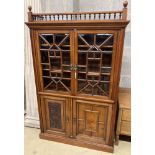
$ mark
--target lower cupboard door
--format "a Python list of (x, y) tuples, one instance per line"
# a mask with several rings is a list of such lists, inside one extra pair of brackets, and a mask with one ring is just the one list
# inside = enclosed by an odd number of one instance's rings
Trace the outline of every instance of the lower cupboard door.
[(65, 136), (70, 135), (70, 101), (69, 99), (58, 97), (42, 97), (41, 107), (42, 111), (43, 122), (44, 130), (46, 133), (50, 133), (54, 135), (60, 135)]
[(74, 136), (79, 139), (95, 142), (107, 144), (109, 140), (110, 132), (110, 124), (112, 112), (112, 106), (108, 104), (104, 103), (95, 102), (80, 100), (74, 100), (73, 102), (73, 106), (74, 110), (72, 110), (77, 112), (73, 114), (73, 117), (74, 123), (73, 128)]

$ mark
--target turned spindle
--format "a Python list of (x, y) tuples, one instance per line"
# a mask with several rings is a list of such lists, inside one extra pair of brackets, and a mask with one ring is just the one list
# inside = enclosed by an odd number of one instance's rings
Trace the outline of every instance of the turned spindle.
[(128, 1), (124, 1), (123, 4), (123, 8), (124, 6), (123, 10), (122, 19), (126, 20), (127, 18), (127, 9)]
[(124, 1), (123, 4), (124, 8), (127, 8), (128, 2), (129, 1)]
[(29, 22), (33, 21), (32, 14), (32, 7), (30, 6), (28, 6), (28, 11), (29, 9), (28, 16), (28, 20)]

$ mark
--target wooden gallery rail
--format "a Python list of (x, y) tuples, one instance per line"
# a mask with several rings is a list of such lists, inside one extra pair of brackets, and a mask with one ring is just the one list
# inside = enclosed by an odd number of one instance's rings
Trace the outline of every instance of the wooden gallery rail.
[(113, 152), (114, 145), (116, 112), (117, 105), (120, 74), (124, 40), (125, 30), (126, 27), (129, 22), (127, 19), (127, 0), (123, 4), (123, 10), (119, 11), (89, 12), (67, 13), (32, 13), (32, 8), (29, 6), (28, 21), (26, 24), (30, 29), (31, 40), (35, 78), (37, 94), (41, 133), (40, 134), (40, 138), (56, 141), (89, 148), (111, 152)]

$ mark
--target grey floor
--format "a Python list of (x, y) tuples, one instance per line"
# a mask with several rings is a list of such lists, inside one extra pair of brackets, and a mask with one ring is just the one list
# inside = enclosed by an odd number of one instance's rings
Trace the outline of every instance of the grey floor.
[(43, 140), (39, 138), (39, 129), (25, 127), (25, 135), (24, 139), (25, 143), (24, 151), (24, 155), (130, 155), (131, 153), (131, 144), (130, 142), (120, 141), (118, 146), (115, 146), (114, 152), (113, 154), (99, 151), (89, 149), (75, 146), (65, 144), (61, 143), (53, 142), (54, 141)]

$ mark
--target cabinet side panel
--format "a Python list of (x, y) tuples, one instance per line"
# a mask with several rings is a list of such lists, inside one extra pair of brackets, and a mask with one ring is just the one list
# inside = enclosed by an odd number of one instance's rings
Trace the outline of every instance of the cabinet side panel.
[(37, 49), (36, 35), (36, 31), (31, 29), (30, 30), (31, 43), (32, 49), (33, 64), (34, 70), (35, 79), (36, 91), (37, 95), (38, 109), (39, 115), (40, 125), (41, 131), (42, 133), (44, 129), (43, 128), (42, 112), (41, 111), (41, 101), (39, 96), (38, 93), (40, 90), (40, 86), (41, 88), (40, 83), (40, 76), (38, 71), (39, 69), (37, 63), (38, 65), (38, 59), (37, 52), (36, 47)]
[(116, 73), (113, 76), (113, 82), (112, 95), (112, 99), (113, 99), (115, 103), (112, 107), (112, 116), (110, 128), (110, 134), (109, 145), (113, 146), (114, 144), (115, 131), (116, 117), (117, 104), (118, 98), (119, 83), (120, 79), (120, 75), (122, 59), (123, 50), (124, 38), (125, 31), (124, 29), (120, 29), (122, 30), (118, 31), (118, 35), (116, 44), (117, 48), (117, 50), (116, 48), (117, 54), (115, 56), (115, 61), (114, 59), (115, 65), (114, 73)]

